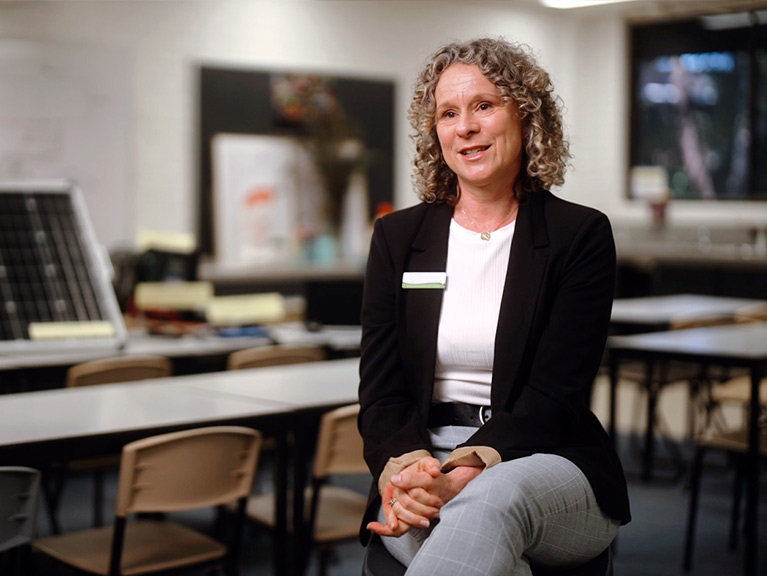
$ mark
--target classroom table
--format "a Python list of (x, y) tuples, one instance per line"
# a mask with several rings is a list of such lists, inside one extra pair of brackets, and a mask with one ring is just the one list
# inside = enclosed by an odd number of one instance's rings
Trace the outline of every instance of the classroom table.
[(83, 362), (118, 356), (157, 355), (175, 359), (223, 356), (247, 348), (272, 344), (299, 345), (317, 345), (341, 353), (355, 355), (360, 350), (361, 326), (325, 327), (315, 330), (308, 330), (303, 323), (282, 323), (263, 327), (261, 336), (220, 336), (212, 333), (190, 334), (177, 337), (153, 335), (140, 331), (129, 331), (127, 340), (121, 348), (104, 345), (85, 345), (74, 342), (66, 343), (46, 343), (38, 348), (28, 346), (17, 351), (0, 351), (0, 372), (7, 372), (49, 367), (67, 367)]
[(174, 374), (223, 370), (226, 365), (226, 358), (230, 353), (247, 348), (272, 344), (272, 340), (266, 336), (250, 337), (221, 337), (213, 335), (191, 334), (178, 337), (152, 335), (142, 332), (131, 332), (122, 348), (99, 344), (87, 345), (75, 342), (45, 343), (38, 347), (29, 346), (14, 352), (7, 349), (0, 352), (0, 394), (64, 387), (66, 370), (70, 367), (83, 362), (125, 356), (157, 355), (166, 357), (173, 361)]
[(759, 311), (767, 314), (767, 300), (750, 299), (694, 294), (665, 295), (614, 299), (611, 317), (611, 329), (613, 333), (630, 333), (666, 330), (678, 323), (687, 323), (715, 318), (720, 319), (733, 319), (737, 314)]
[[(302, 494), (306, 480), (304, 454), (311, 428), (326, 409), (357, 401), (358, 358), (305, 364), (188, 375), (90, 387), (48, 390), (0, 395), (0, 464), (24, 464), (39, 467), (51, 462), (118, 452), (125, 443), (151, 435), (193, 427), (228, 424), (251, 426), (277, 438), (278, 446), (275, 470), (276, 530), (275, 574), (298, 573), (303, 562), (291, 562), (291, 558), (301, 558), (300, 539), (294, 539), (297, 550), (287, 549), (288, 431), (297, 432), (301, 445), (293, 459), (294, 495)], [(304, 500), (294, 497), (294, 504), (301, 513)]]
[(767, 373), (767, 322), (759, 322), (667, 331), (608, 337), (607, 346), (610, 362), (610, 394), (609, 429), (611, 436), (615, 439), (616, 394), (621, 360), (630, 357), (646, 362), (648, 374), (652, 371), (654, 361), (679, 360), (698, 364), (703, 367), (710, 365), (741, 367), (749, 370), (751, 379), (751, 401), (749, 423), (749, 448), (747, 456), (747, 489), (744, 572), (748, 576), (754, 576), (758, 565), (757, 530), (759, 491), (759, 383)]
[[(632, 334), (690, 327), (696, 324), (721, 324), (733, 322), (738, 315), (767, 314), (767, 300), (740, 298), (694, 294), (673, 294), (620, 299), (614, 299), (610, 325), (610, 334)], [(647, 393), (646, 408), (647, 422), (644, 441), (643, 477), (649, 480), (653, 475), (653, 457), (655, 441), (656, 413), (659, 392), (664, 385), (674, 380), (689, 381), (692, 395), (698, 382), (709, 375), (698, 372), (693, 365), (658, 363), (642, 382)], [(683, 461), (674, 443), (670, 441), (669, 445), (679, 465), (676, 477), (684, 471)], [(691, 407), (688, 417), (691, 434), (693, 429), (694, 415)]]

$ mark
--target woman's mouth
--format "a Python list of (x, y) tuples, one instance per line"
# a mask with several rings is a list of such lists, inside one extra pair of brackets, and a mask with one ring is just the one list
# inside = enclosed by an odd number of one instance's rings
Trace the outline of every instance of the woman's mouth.
[(480, 146), (468, 148), (461, 150), (460, 154), (466, 157), (471, 157), (475, 156), (488, 149), (489, 145), (487, 146)]

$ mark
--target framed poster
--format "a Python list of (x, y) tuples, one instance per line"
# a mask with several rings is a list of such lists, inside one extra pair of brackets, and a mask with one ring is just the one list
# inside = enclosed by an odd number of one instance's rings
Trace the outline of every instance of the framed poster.
[(322, 198), (319, 176), (307, 149), (295, 138), (282, 136), (229, 134), (222, 133), (215, 136), (212, 140), (215, 241), (217, 261), (223, 264), (265, 264), (301, 260), (303, 240), (309, 230), (317, 229), (320, 225), (318, 219), (321, 212), (316, 203)]

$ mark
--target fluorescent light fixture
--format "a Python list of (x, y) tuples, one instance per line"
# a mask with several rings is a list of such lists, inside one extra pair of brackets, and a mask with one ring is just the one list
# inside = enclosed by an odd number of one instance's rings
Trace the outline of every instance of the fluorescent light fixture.
[(547, 7), (559, 9), (565, 9), (578, 8), (602, 5), (618, 3), (632, 2), (637, 0), (540, 0), (541, 4)]
[(767, 10), (758, 10), (751, 12), (726, 13), (700, 17), (703, 27), (710, 30), (719, 30), (743, 28), (747, 28), (754, 25), (761, 25), (767, 23)]

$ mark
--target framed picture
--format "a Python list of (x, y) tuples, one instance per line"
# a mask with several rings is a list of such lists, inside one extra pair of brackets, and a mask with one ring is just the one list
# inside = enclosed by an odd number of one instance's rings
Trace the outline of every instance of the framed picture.
[(303, 240), (312, 230), (320, 228), (321, 211), (318, 205), (322, 197), (320, 177), (308, 150), (295, 138), (284, 136), (229, 134), (221, 133), (212, 138), (215, 240), (217, 261), (224, 264), (254, 263), (259, 264), (301, 260)]

